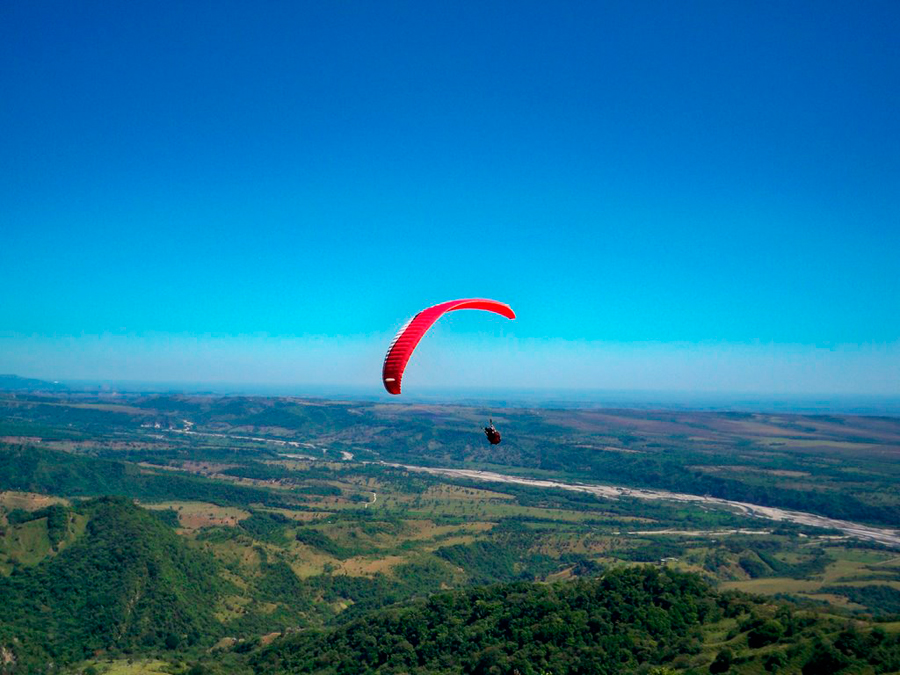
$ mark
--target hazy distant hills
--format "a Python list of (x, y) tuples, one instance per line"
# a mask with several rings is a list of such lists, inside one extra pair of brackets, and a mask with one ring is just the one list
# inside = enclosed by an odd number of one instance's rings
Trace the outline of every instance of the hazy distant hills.
[(30, 378), (25, 378), (11, 374), (0, 374), (0, 391), (64, 391), (69, 388), (57, 382), (50, 382), (38, 379)]

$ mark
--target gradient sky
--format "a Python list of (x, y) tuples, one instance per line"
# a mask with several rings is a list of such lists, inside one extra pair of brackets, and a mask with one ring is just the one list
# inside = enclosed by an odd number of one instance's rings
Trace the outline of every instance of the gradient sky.
[(283, 2), (41, 2), (6, 0), (0, 8), (0, 369), (30, 377), (380, 386), (381, 358), (395, 330), (418, 309), (449, 299), (482, 295), (512, 304), (517, 321), (470, 311), (446, 317), (420, 347), (404, 386), (444, 385), (900, 394), (900, 3), (894, 2)]

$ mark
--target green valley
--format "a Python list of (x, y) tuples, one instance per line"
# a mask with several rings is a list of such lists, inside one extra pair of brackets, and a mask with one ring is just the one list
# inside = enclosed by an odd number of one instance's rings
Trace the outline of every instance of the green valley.
[[(11, 395), (1, 398), (0, 491), (0, 672), (337, 673), (630, 673), (895, 672), (900, 624), (900, 550), (843, 530), (750, 515), (711, 494), (775, 509), (804, 506), (815, 517), (855, 519), (859, 527), (889, 533), (898, 493), (892, 459), (900, 450), (900, 422), (886, 418), (578, 410), (506, 410), (492, 415), (504, 431), (504, 444), (492, 451), (472, 429), (483, 412), (462, 406), (398, 406), (291, 399), (147, 396)], [(691, 501), (646, 496), (651, 490), (695, 494)], [(589, 484), (616, 486), (614, 494), (562, 488)], [(507, 476), (505, 481), (479, 479), (479, 470)]]

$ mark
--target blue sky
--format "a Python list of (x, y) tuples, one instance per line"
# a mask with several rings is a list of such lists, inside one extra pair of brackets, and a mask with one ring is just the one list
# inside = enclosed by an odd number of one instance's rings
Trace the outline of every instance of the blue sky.
[(458, 297), (484, 296), (510, 303), (520, 316), (515, 322), (469, 311), (444, 319), (423, 344), (404, 381), (409, 386), (505, 386), (900, 394), (900, 5), (894, 2), (256, 3), (36, 3), (13, 0), (0, 5), (0, 327), (0, 371), (40, 377), (380, 386), (380, 360), (395, 329), (420, 308)]

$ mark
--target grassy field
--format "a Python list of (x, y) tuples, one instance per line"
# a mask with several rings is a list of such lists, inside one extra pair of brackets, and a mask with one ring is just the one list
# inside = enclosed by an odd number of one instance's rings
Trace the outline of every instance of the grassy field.
[[(725, 581), (720, 584), (722, 588), (767, 595), (788, 595), (801, 599), (824, 602), (851, 610), (866, 611), (867, 607), (851, 600), (840, 593), (841, 589), (868, 587), (885, 587), (895, 589), (900, 596), (900, 560), (895, 552), (885, 551), (850, 549), (838, 546), (828, 546), (824, 550), (833, 561), (821, 572), (802, 579), (782, 577)], [(782, 556), (788, 560), (797, 553)]]
[(59, 541), (54, 545), (48, 536), (47, 517), (42, 517), (15, 525), (9, 524), (7, 516), (11, 511), (19, 510), (34, 513), (54, 504), (68, 505), (70, 501), (53, 496), (20, 492), (2, 492), (0, 496), (0, 575), (9, 575), (16, 565), (29, 566), (36, 565), (49, 556), (55, 555), (63, 550), (83, 533), (86, 523), (86, 517), (76, 513), (69, 513), (65, 532)]
[(0, 491), (0, 512), (18, 509), (29, 511), (34, 511), (39, 510), (53, 504), (69, 504), (69, 500), (61, 497), (35, 493), (12, 491)]
[(180, 527), (188, 531), (194, 531), (205, 527), (220, 526), (235, 526), (240, 521), (247, 518), (251, 515), (248, 511), (233, 507), (224, 507), (209, 503), (184, 501), (166, 501), (142, 504), (147, 508), (154, 510), (172, 510), (177, 511)]
[(171, 675), (173, 664), (163, 661), (151, 659), (118, 659), (116, 660), (95, 660), (87, 662), (82, 666), (83, 670), (93, 667), (99, 675)]

